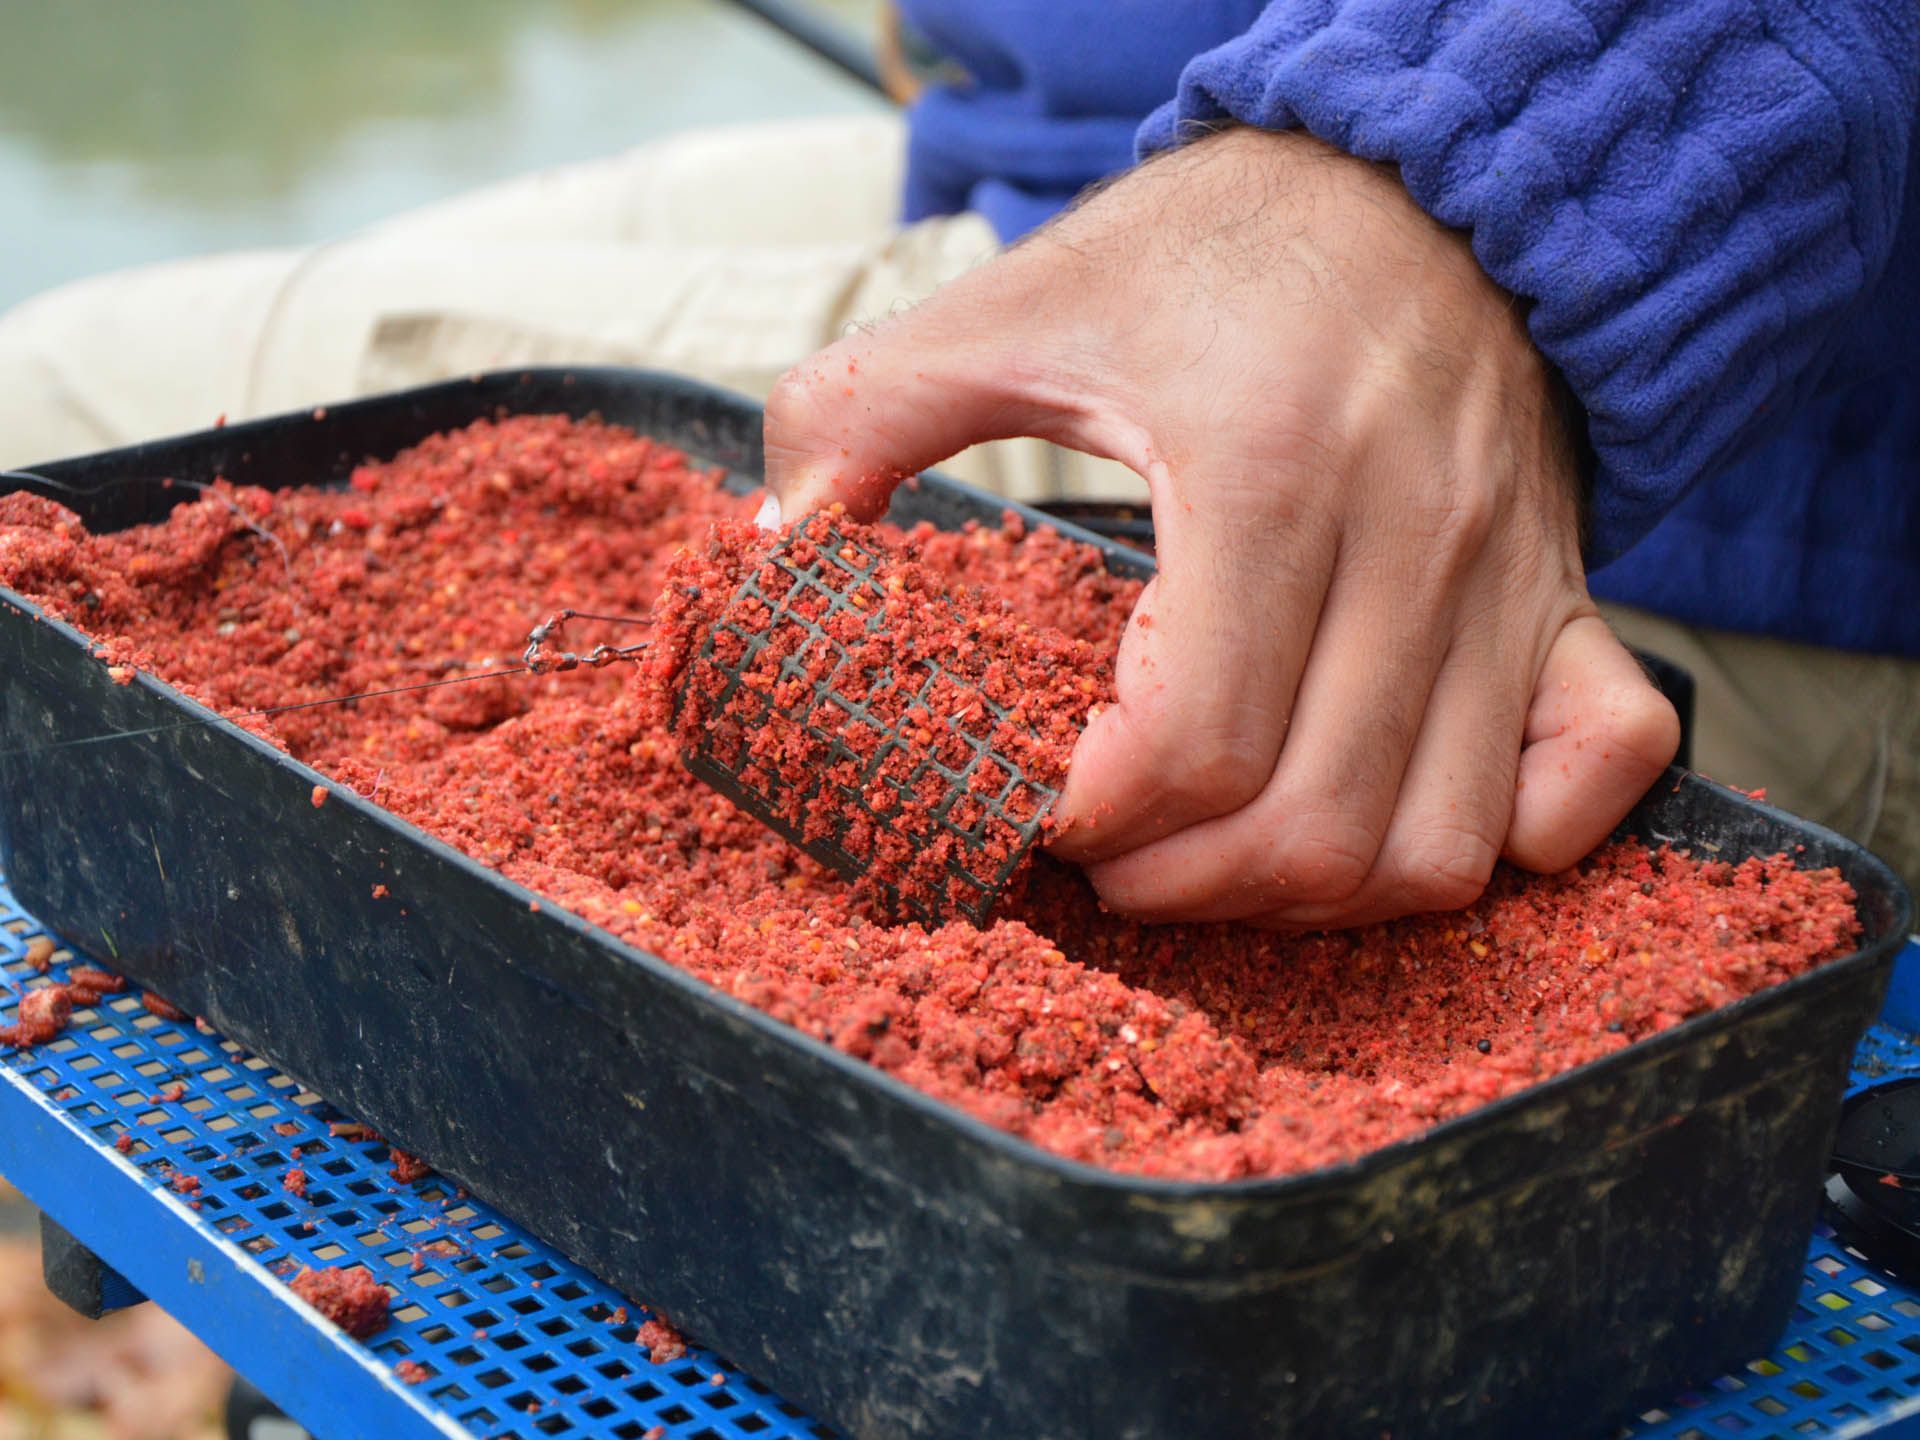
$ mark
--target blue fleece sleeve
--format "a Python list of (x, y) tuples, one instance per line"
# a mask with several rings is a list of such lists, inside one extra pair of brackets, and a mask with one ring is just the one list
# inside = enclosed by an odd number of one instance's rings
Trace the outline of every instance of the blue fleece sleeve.
[[(1275, 0), (1246, 33), (1190, 61), (1175, 100), (1154, 113), (1138, 135), (1142, 153), (1174, 145), (1201, 127), (1228, 119), (1268, 128), (1303, 127), (1352, 154), (1396, 163), (1413, 198), (1442, 223), (1468, 231), (1480, 263), (1495, 281), (1531, 302), (1531, 334), (1586, 407), (1597, 460), (1591, 557), (1597, 564), (1633, 544), (1702, 477), (1730, 463), (1818, 390), (1869, 304), (1899, 230), (1920, 78), (1920, 4), (1907, 0)], [(1891, 343), (1911, 354), (1915, 317)]]

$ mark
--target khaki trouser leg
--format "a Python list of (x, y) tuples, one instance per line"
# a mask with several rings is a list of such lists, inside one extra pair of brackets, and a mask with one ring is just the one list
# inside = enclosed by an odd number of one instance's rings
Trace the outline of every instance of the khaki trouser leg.
[[(789, 366), (858, 325), (914, 302), (998, 249), (990, 226), (973, 214), (895, 226), (904, 139), (896, 117), (876, 116), (733, 128), (679, 136), (619, 156), (524, 177), (402, 215), (345, 240), (307, 249), (218, 256), (110, 274), (59, 290), (0, 318), (0, 463), (27, 463), (236, 419), (494, 368), (534, 364), (633, 364), (668, 369), (762, 397)], [(961, 476), (1020, 499), (1115, 492), (1138, 498), (1145, 488), (1123, 469), (1026, 440), (979, 447), (948, 467)]]
[[(343, 240), (309, 248), (211, 256), (99, 276), (35, 299), (0, 318), (0, 461), (19, 463), (204, 426), (223, 413), (235, 418), (347, 397), (383, 384), (444, 378), (465, 368), (464, 346), (422, 347), (422, 321), (485, 329), (488, 360), (525, 364), (509, 337), (524, 334), (523, 349), (551, 354), (553, 337), (576, 342), (583, 358), (630, 357), (757, 391), (854, 320), (930, 288), (995, 247), (985, 224), (970, 216), (901, 235), (890, 222), (902, 156), (898, 125), (886, 117), (728, 130), (669, 139), (625, 154), (509, 182), (400, 216)], [(403, 356), (383, 353), (383, 334), (397, 320), (409, 338)], [(425, 370), (442, 353), (446, 369)]]
[(1766, 787), (1771, 802), (1856, 839), (1884, 858), (1920, 891), (1920, 660), (1852, 653), (1687, 625), (1629, 607), (1609, 606), (1605, 614), (1624, 640), (1672, 659), (1692, 671), (1697, 688), (1693, 765), (1714, 779), (1746, 788)]

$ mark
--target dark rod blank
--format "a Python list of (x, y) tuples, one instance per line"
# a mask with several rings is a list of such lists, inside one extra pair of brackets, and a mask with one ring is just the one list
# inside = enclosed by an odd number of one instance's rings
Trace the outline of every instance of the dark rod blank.
[(883, 96), (887, 91), (871, 49), (840, 24), (803, 0), (731, 0), (737, 7), (755, 16)]

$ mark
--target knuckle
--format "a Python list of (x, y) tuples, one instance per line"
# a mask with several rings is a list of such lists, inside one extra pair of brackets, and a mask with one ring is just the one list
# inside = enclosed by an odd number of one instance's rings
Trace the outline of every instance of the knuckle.
[(1672, 704), (1649, 683), (1621, 685), (1601, 698), (1602, 723), (1607, 744), (1614, 752), (1623, 752), (1626, 762), (1646, 772), (1649, 779), (1658, 774), (1676, 755), (1680, 739), (1680, 721)]
[(1391, 864), (1407, 910), (1456, 910), (1471, 904), (1485, 892), (1498, 857), (1498, 844), (1484, 836), (1462, 828), (1450, 826), (1430, 832), (1407, 847)]
[(1456, 478), (1421, 507), (1421, 526), (1443, 554), (1456, 557), (1477, 554), (1488, 542), (1501, 509), (1500, 501), (1494, 485), (1481, 478)]
[(1353, 898), (1370, 876), (1379, 841), (1357, 823), (1328, 818), (1290, 821), (1273, 848), (1272, 859), (1276, 894), (1290, 904), (1338, 904)]
[(1262, 792), (1272, 765), (1259, 746), (1242, 736), (1216, 731), (1210, 734), (1189, 732), (1178, 739), (1168, 736), (1158, 748), (1157, 766), (1167, 788), (1216, 814), (1238, 808)]
[(1267, 457), (1230, 457), (1218, 466), (1208, 481), (1207, 506), (1239, 540), (1244, 556), (1257, 557), (1298, 543), (1300, 537), (1324, 523), (1324, 512), (1331, 487), (1304, 482), (1296, 466)]
[(1351, 467), (1350, 438), (1338, 429), (1326, 425), (1327, 417), (1318, 406), (1295, 405), (1276, 413), (1269, 407), (1262, 438), (1269, 462), (1278, 466), (1285, 472), (1320, 481), (1340, 476)]
[(803, 366), (791, 368), (777, 380), (769, 394), (764, 408), (766, 436), (769, 444), (792, 444), (808, 430), (813, 408), (813, 390)]

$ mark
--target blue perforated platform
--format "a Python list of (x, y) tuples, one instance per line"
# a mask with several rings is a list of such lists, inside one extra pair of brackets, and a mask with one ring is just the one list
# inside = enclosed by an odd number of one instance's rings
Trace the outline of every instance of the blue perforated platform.
[[(647, 1313), (503, 1218), (435, 1177), (401, 1185), (383, 1142), (355, 1136), (349, 1118), (230, 1041), (147, 1013), (135, 988), (76, 1014), (59, 1040), (28, 1052), (0, 1049), (0, 1173), (325, 1440), (471, 1434), (508, 1440), (569, 1436), (665, 1440), (830, 1440), (834, 1432), (697, 1347), (676, 1363), (655, 1366), (635, 1336)], [(363, 1266), (394, 1294), (391, 1325), (363, 1347), (316, 1320), (282, 1283), (304, 1267)], [(47, 978), (27, 963), (27, 942), (41, 931), (0, 885), (0, 1024), (13, 1021), (20, 992), (64, 978), (72, 952), (59, 948)], [(423, 1367), (426, 1377), (409, 1386), (393, 1373), (403, 1360)], [(304, 1198), (283, 1184), (296, 1166), (307, 1178)]]
[[(261, 1059), (193, 1026), (157, 1019), (131, 990), (78, 1013), (58, 1041), (30, 1052), (0, 1050), (0, 1172), (143, 1292), (156, 1299), (324, 1440), (409, 1440), (415, 1436), (614, 1437), (618, 1440), (829, 1440), (833, 1433), (705, 1350), (656, 1366), (635, 1340), (645, 1312), (507, 1221), (433, 1176), (407, 1185), (393, 1177), (388, 1149)], [(1823, 1233), (1811, 1245), (1802, 1305), (1779, 1351), (1632, 1421), (1621, 1432), (1639, 1440), (1796, 1440), (1799, 1436), (1920, 1436), (1920, 1295), (1873, 1273)], [(363, 1266), (395, 1295), (391, 1326), (362, 1346), (315, 1319), (283, 1283), (303, 1266)], [(62, 979), (73, 956), (59, 948), (44, 978), (26, 960), (37, 927), (0, 884), (0, 1023), (12, 1022), (21, 992)], [(1920, 1043), (1884, 1024), (1864, 1043), (1855, 1069), (1861, 1081), (1920, 1070)], [(304, 1197), (287, 1191), (284, 1178), (296, 1166), (308, 1178)], [(425, 1372), (413, 1385), (394, 1373), (403, 1361)], [(1920, 976), (1920, 949), (1902, 961)]]

